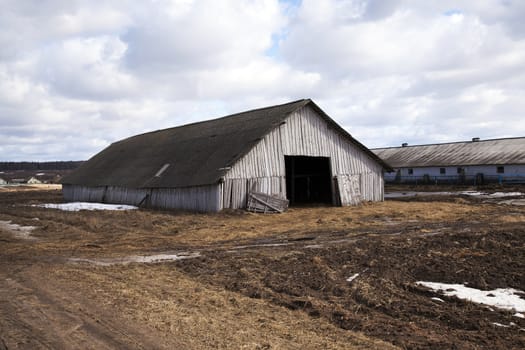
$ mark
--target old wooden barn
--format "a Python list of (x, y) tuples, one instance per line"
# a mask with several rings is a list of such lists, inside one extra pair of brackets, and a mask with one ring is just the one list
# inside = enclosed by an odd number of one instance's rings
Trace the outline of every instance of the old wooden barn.
[(169, 208), (213, 212), (228, 208), (246, 208), (248, 192), (256, 192), (289, 199), (291, 205), (308, 202), (338, 205), (350, 205), (365, 201), (382, 201), (384, 192), (383, 169), (389, 169), (388, 165), (350, 135), (308, 98), (289, 103), (240, 113), (216, 119), (138, 135), (114, 143), (96, 155), (62, 180), (65, 201), (84, 201), (129, 204), (157, 208)]

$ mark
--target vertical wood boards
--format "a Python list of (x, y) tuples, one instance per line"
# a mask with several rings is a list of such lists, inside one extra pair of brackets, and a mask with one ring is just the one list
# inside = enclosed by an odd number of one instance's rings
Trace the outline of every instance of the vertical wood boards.
[(159, 188), (151, 189), (150, 200), (149, 206), (153, 207), (175, 209), (179, 209), (204, 212), (216, 212), (222, 209), (220, 205), (221, 198), (220, 197), (220, 184), (215, 185), (177, 188)]
[(244, 178), (226, 179), (223, 186), (224, 190), (223, 195), (223, 208), (229, 208), (234, 209), (245, 208), (247, 203), (247, 195), (249, 191), (253, 191), (279, 197), (285, 199), (286, 197), (286, 181), (284, 177), (279, 177), (271, 176), (273, 177), (249, 178)]
[[(235, 208), (244, 208), (246, 201), (246, 192), (238, 189), (227, 192), (230, 185), (246, 189), (254, 180), (257, 184), (257, 191), (286, 198), (286, 173), (284, 156), (306, 156), (329, 157), (332, 175), (336, 177), (363, 174), (360, 178), (360, 199), (370, 201), (383, 201), (383, 178), (381, 165), (332, 127), (310, 107), (306, 106), (290, 115), (285, 122), (266, 135), (256, 146), (243, 157), (236, 162), (225, 176), (225, 191), (223, 195), (224, 207)], [(262, 179), (279, 179), (279, 181), (270, 181), (266, 182)], [(244, 180), (245, 184), (240, 184)]]
[[(215, 185), (180, 188), (168, 188), (138, 189), (109, 186), (92, 187), (73, 185), (63, 185), (63, 196), (66, 201), (104, 202), (118, 204), (143, 205), (154, 208), (177, 209), (205, 212), (215, 212), (221, 210), (221, 197), (220, 184)], [(146, 202), (143, 201), (148, 196)]]
[(92, 187), (76, 185), (68, 185), (64, 184), (62, 187), (62, 191), (65, 201), (75, 201), (98, 202), (102, 202), (104, 196), (105, 190), (105, 186), (96, 187)]
[(357, 174), (351, 175), (340, 175), (336, 177), (337, 185), (339, 192), (340, 202), (342, 206), (355, 205), (359, 204), (362, 200), (361, 191), (361, 175)]
[(272, 212), (281, 213), (287, 209), (289, 204), (289, 200), (275, 197), (267, 194), (251, 191), (248, 194), (247, 206), (247, 210), (255, 212), (270, 213)]

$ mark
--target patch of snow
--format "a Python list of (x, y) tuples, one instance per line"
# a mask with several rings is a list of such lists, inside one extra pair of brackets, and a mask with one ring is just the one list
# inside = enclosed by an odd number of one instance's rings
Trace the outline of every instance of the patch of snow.
[(488, 195), (488, 193), (476, 191), (460, 191), (459, 194), (471, 196), (483, 196)]
[(39, 207), (69, 211), (92, 210), (135, 210), (139, 207), (129, 205), (115, 204), (92, 203), (86, 202), (73, 202), (69, 203), (63, 203), (57, 204), (53, 203), (51, 204), (47, 204), (33, 205)]
[(343, 239), (335, 240), (327, 242), (327, 243), (332, 244), (349, 243), (357, 242), (358, 241), (364, 239), (362, 238), (345, 238), (347, 239)]
[(263, 244), (259, 244), (247, 245), (235, 246), (230, 249), (234, 250), (247, 249), (251, 248), (266, 247), (275, 247), (291, 245), (293, 243), (267, 243)]
[(490, 193), (475, 191), (462, 191), (464, 192), (460, 192), (460, 194), (471, 196), (475, 196), (483, 198), (500, 198), (509, 197), (520, 196), (524, 195), (524, 193), (518, 192), (498, 192)]
[(511, 200), (506, 200), (498, 202), (498, 204), (516, 205), (522, 206), (520, 205), (525, 205), (525, 199), (509, 199)]
[(436, 297), (432, 297), (431, 300), (432, 300), (444, 303), (445, 301), (443, 299)]
[(496, 192), (491, 194), (488, 196), (495, 198), (507, 197), (514, 196), (520, 196), (524, 195), (524, 193), (518, 192)]
[(351, 282), (356, 279), (359, 275), (359, 273), (357, 273), (351, 276), (346, 279), (347, 282)]
[(432, 232), (427, 232), (422, 234), (421, 236), (424, 237), (429, 237), (441, 234), (443, 233), (440, 231), (434, 231)]
[(124, 265), (132, 263), (160, 263), (168, 261), (174, 261), (199, 257), (201, 256), (199, 252), (185, 253), (187, 252), (183, 252), (176, 254), (167, 254), (145, 255), (137, 255), (125, 257), (117, 258), (93, 259), (74, 258), (70, 258), (69, 261), (73, 262), (94, 264), (95, 265), (101, 266)]
[(492, 322), (492, 324), (499, 327), (509, 328), (512, 326), (508, 325), (505, 325), (500, 323), (494, 322)]
[(523, 292), (518, 290), (509, 288), (503, 289), (497, 289), (488, 291), (484, 291), (468, 287), (462, 284), (450, 284), (430, 282), (419, 281), (415, 284), (421, 285), (448, 296), (454, 296), (476, 303), (483, 304), (506, 310), (514, 310), (517, 312), (525, 312), (525, 300), (520, 297)]
[(525, 195), (525, 193), (517, 192), (496, 192), (491, 194), (486, 192), (474, 191), (470, 191), (448, 192), (444, 191), (438, 192), (426, 192), (410, 191), (405, 192), (389, 192), (384, 194), (384, 198), (399, 198), (421, 196), (435, 196), (444, 195), (442, 196), (451, 195), (464, 195), (483, 198), (499, 198), (508, 197), (521, 196)]
[(309, 245), (305, 246), (305, 248), (314, 249), (318, 249), (323, 248), (323, 245), (319, 244), (312, 244), (314, 245)]
[(37, 173), (36, 176), (40, 176), (45, 175), (45, 173)]
[(512, 316), (520, 318), (525, 318), (525, 314), (521, 313), (516, 313)]
[(408, 191), (406, 192), (389, 192), (384, 194), (384, 198), (402, 198), (409, 197), (422, 196), (443, 195), (450, 195), (454, 193), (450, 192), (422, 192), (412, 191)]
[(186, 259), (195, 258), (200, 256), (199, 251), (194, 253), (186, 254), (182, 253), (176, 254), (161, 254), (146, 256), (141, 256), (129, 257), (133, 260), (130, 262), (147, 263), (157, 263), (165, 261), (173, 261)]
[(34, 239), (36, 238), (31, 236), (31, 231), (32, 231), (37, 227), (31, 226), (21, 226), (17, 224), (12, 224), (11, 221), (0, 221), (0, 230), (4, 230), (9, 232), (15, 236), (19, 238), (26, 239)]

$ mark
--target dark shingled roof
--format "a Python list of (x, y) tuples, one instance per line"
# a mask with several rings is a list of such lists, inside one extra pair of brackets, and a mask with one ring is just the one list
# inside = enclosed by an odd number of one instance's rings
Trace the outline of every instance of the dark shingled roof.
[(525, 164), (525, 137), (519, 137), (517, 138), (510, 138), (475, 141), (458, 142), (438, 144), (420, 145), (402, 147), (380, 148), (372, 150), (376, 155), (395, 168), (418, 167), (460, 166), (475, 165), (486, 165)]
[[(335, 128), (384, 167), (388, 167), (367, 148), (354, 139), (309, 99), (303, 99), (290, 103), (248, 111), (212, 120), (137, 135), (114, 143), (87, 161), (75, 171), (62, 179), (61, 183), (89, 186), (117, 186), (133, 188), (167, 188), (197, 186), (217, 183), (230, 167), (268, 133), (283, 122), (290, 114), (306, 105), (310, 105)], [(155, 176), (166, 164), (170, 165), (162, 171), (162, 176)]]

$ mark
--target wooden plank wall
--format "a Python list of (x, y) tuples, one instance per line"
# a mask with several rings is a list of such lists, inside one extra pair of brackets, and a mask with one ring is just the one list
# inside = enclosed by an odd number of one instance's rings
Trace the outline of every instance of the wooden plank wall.
[(285, 178), (286, 174), (284, 156), (321, 156), (330, 158), (332, 176), (347, 175), (361, 175), (361, 193), (363, 200), (372, 201), (383, 201), (383, 176), (381, 166), (374, 160), (334, 129), (310, 107), (306, 106), (291, 115), (286, 122), (268, 134), (247, 154), (232, 166), (229, 172), (225, 176), (223, 200), (224, 207), (243, 208), (246, 204), (246, 193), (251, 179), (257, 183), (259, 193), (278, 194), (285, 198), (286, 194)]
[(345, 206), (352, 205), (356, 205), (360, 203), (363, 199), (361, 193), (361, 188), (360, 183), (362, 176), (358, 174), (356, 175), (340, 175), (336, 177), (337, 183), (337, 188), (339, 192), (339, 197), (341, 205)]
[(137, 205), (142, 201), (149, 192), (148, 190), (144, 189), (136, 189), (120, 187), (112, 186), (107, 186), (106, 193), (104, 198), (104, 202), (111, 203)]
[(146, 195), (149, 195), (147, 201), (144, 201), (144, 205), (150, 207), (166, 209), (178, 209), (205, 212), (215, 212), (221, 210), (220, 185), (168, 189), (164, 188), (154, 189), (138, 189), (110, 186), (92, 187), (72, 185), (63, 185), (63, 195), (65, 200), (70, 202), (75, 201), (97, 202), (106, 203), (121, 204), (138, 205), (144, 200)]
[(223, 197), (223, 208), (231, 208), (236, 209), (241, 208), (245, 208), (247, 203), (247, 195), (249, 191), (254, 191), (270, 195), (275, 195), (285, 199), (286, 197), (286, 181), (284, 176), (276, 177), (278, 176), (269, 176), (271, 177), (249, 178), (242, 178), (226, 179), (223, 186), (224, 190)]
[(216, 212), (222, 209), (220, 202), (220, 185), (211, 185), (209, 186), (205, 186), (165, 189), (152, 189), (149, 206), (157, 208), (181, 209), (185, 210), (204, 212)]
[(76, 185), (72, 185), (62, 184), (62, 190), (63, 196), (65, 201), (70, 202), (76, 201), (95, 202), (102, 202), (104, 196), (105, 190), (105, 186), (99, 187), (91, 187)]

